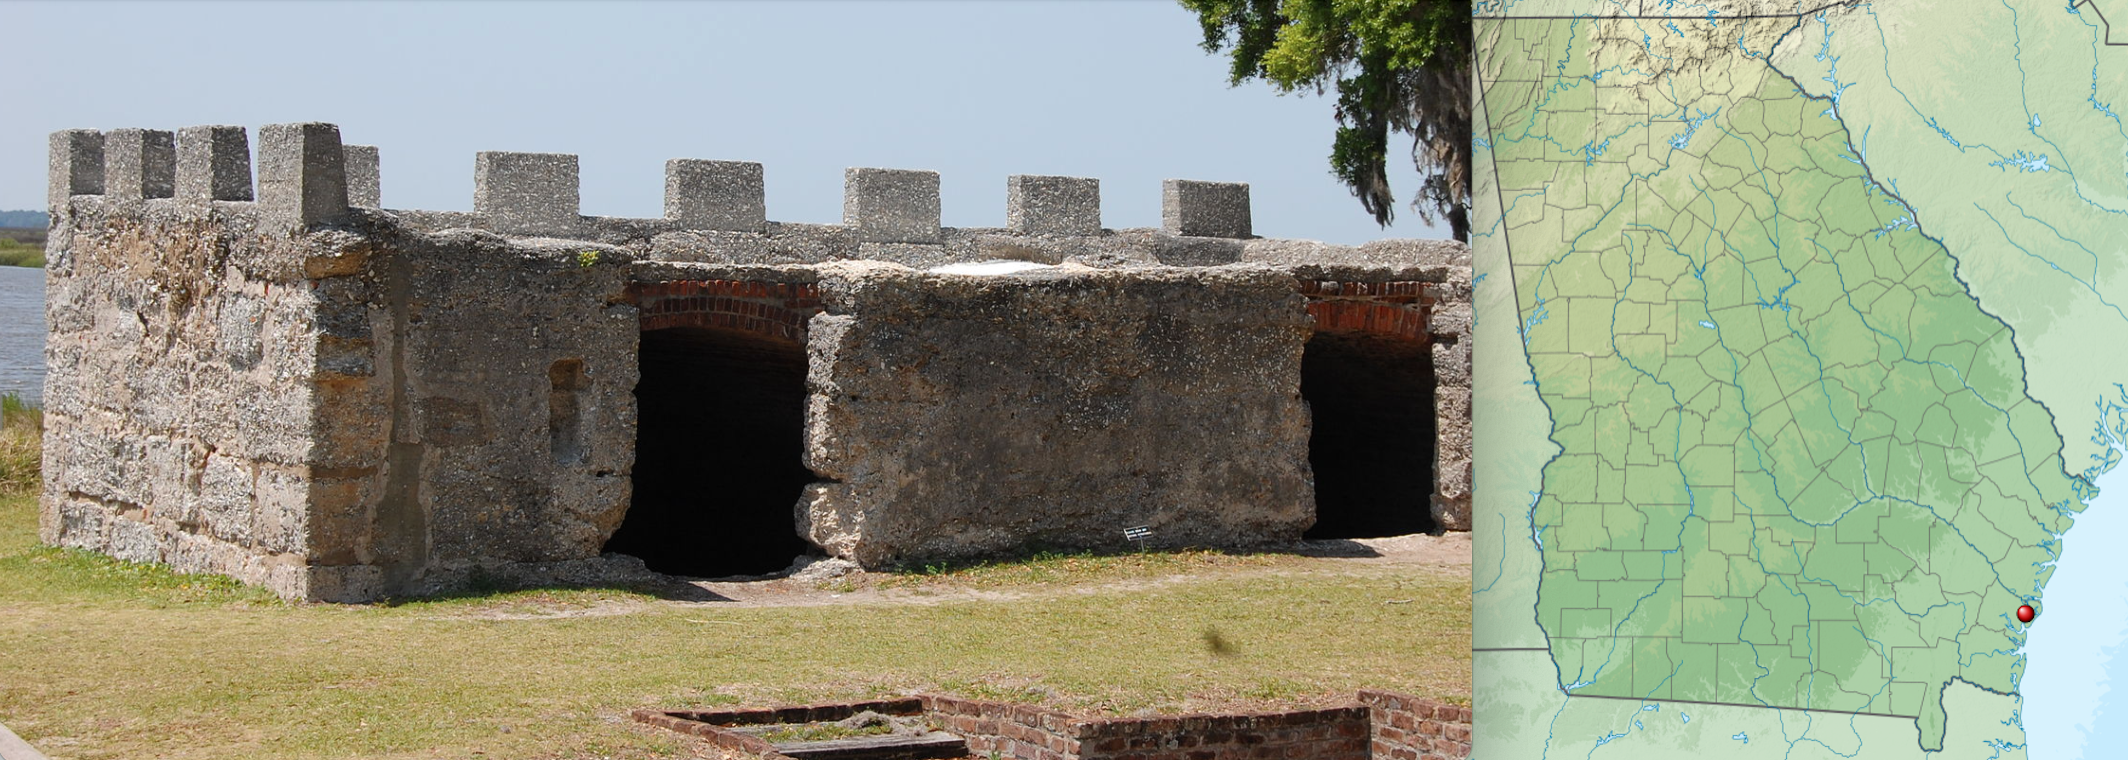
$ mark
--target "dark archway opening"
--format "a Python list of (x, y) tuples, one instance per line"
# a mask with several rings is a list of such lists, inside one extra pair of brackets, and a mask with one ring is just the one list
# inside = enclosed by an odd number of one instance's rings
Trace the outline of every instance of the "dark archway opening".
[(806, 361), (803, 345), (733, 331), (675, 327), (643, 332), (639, 354), (638, 425), (631, 505), (622, 524), (604, 549), (641, 558), (651, 569), (668, 574), (708, 577), (775, 572), (812, 547), (796, 533), (795, 508), (804, 486), (817, 478), (802, 464)]
[(1301, 374), (1301, 394), (1311, 407), (1313, 424), (1309, 458), (1315, 476), (1317, 521), (1305, 536), (1312, 539), (1377, 537), (1434, 531), (1430, 499), (1433, 491), (1436, 430), (1431, 346), (1422, 342), (1363, 334), (1318, 332), (1305, 346)]

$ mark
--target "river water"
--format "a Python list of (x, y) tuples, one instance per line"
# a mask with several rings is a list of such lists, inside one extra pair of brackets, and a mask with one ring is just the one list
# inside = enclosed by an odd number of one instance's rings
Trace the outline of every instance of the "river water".
[(43, 351), (45, 339), (44, 306), (44, 269), (0, 265), (0, 393), (15, 393), (34, 403), (41, 403), (45, 366)]

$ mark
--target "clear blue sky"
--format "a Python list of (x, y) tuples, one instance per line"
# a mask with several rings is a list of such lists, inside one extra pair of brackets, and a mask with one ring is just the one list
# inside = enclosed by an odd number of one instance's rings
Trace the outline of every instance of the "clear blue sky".
[(670, 158), (749, 160), (765, 164), (768, 217), (779, 221), (837, 223), (845, 166), (929, 169), (941, 172), (945, 225), (1002, 226), (1007, 174), (1060, 174), (1100, 178), (1106, 227), (1157, 226), (1163, 177), (1250, 182), (1257, 235), (1356, 243), (1387, 237), (1447, 237), (1404, 207), (1417, 182), (1404, 151), (1392, 152), (1392, 183), (1400, 200), (1397, 225), (1380, 229), (1327, 170), (1333, 96), (1280, 96), (1262, 82), (1228, 88), (1225, 58), (1202, 52), (1195, 16), (1166, 0), (1050, 2), (669, 2), (588, 4), (490, 1), (449, 4), (398, 2), (80, 3), (0, 2), (8, 63), (0, 74), (0, 209), (44, 208), (47, 134), (57, 129), (243, 124), (325, 120), (340, 125), (346, 142), (381, 146), (385, 207), (470, 211), (474, 152), (503, 149), (580, 154), (583, 211), (590, 215), (661, 216), (663, 163)]

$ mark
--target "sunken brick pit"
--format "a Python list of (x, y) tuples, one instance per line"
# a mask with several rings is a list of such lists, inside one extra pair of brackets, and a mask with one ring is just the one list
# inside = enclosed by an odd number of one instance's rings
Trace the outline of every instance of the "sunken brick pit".
[[(635, 711), (638, 722), (697, 737), (724, 751), (766, 760), (803, 760), (815, 756), (811, 747), (773, 744), (744, 729), (772, 724), (800, 724), (839, 721), (866, 711), (901, 716), (921, 716), (934, 728), (962, 739), (968, 755), (1026, 760), (1449, 760), (1469, 757), (1471, 708), (1389, 692), (1366, 690), (1351, 705), (1299, 711), (1147, 717), (1081, 717), (1030, 705), (931, 695), (888, 700), (729, 711)], [(844, 760), (867, 760), (867, 756), (849, 756)]]

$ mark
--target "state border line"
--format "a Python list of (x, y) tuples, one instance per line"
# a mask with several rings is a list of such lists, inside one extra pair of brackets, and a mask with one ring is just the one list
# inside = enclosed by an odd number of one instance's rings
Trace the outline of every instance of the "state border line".
[[(1571, 693), (1561, 687), (1560, 692), (1569, 699), (1595, 699), (1643, 703), (1665, 703), (1780, 710), (1836, 715), (1886, 718), (1919, 722), (1921, 716), (1756, 704), (1676, 699), (1658, 699)], [(1582, 19), (1710, 20), (1704, 16), (1681, 17), (1661, 16), (1474, 16), (1473, 20), (1569, 20)], [(1857, 5), (1864, 0), (1840, 0), (1803, 13), (1716, 17), (1729, 19), (1780, 18), (1799, 19), (1837, 7)], [(1500, 187), (1496, 152), (1488, 149), (1488, 157), (1494, 171), (1496, 199), (1504, 218), (1506, 212), (1504, 190)], [(1485, 97), (1482, 67), (1478, 66), (1478, 53), (1473, 49), (1473, 91), (1481, 103)], [(1541, 647), (1526, 647), (1472, 648), (1472, 652), (1551, 652), (1551, 646)], [(1511, 288), (1513, 284), (1512, 244), (1502, 219), (1501, 244), (1509, 259), (1507, 274)], [(1549, 643), (1552, 634), (1539, 622), (1536, 627)], [(1493, 128), (1488, 107), (1486, 128), (1489, 135)], [(2096, 8), (2095, 0), (2083, 0), (2090, 3)], [(1964, 681), (1956, 676), (1952, 680)]]
[(1919, 715), (1908, 715), (1795, 707), (1766, 704), (1718, 702), (1660, 698), (1650, 698), (1578, 694), (1567, 692), (1566, 696), (1570, 699), (1599, 699), (1648, 703), (1667, 703), (1742, 707), (1763, 710), (1767, 709), (1821, 713), (1854, 716), (1878, 717), (1908, 720), (1918, 720)]
[(2088, 5), (2093, 12), (2097, 14), (2105, 28), (2103, 44), (2107, 46), (2128, 46), (2128, 42), (2112, 42), (2110, 21), (2106, 17), (2095, 0), (2080, 0), (2071, 5), (2072, 9)]
[[(1858, 6), (1865, 0), (1840, 0), (1819, 6), (1810, 10), (1792, 13), (1767, 14), (1712, 15), (1708, 14), (1690, 15), (1533, 15), (1526, 16), (1506, 15), (1474, 15), (1472, 20), (1649, 20), (1706, 21), (1766, 19), (1800, 19), (1842, 6)], [(2089, 3), (2094, 0), (2082, 0)]]

